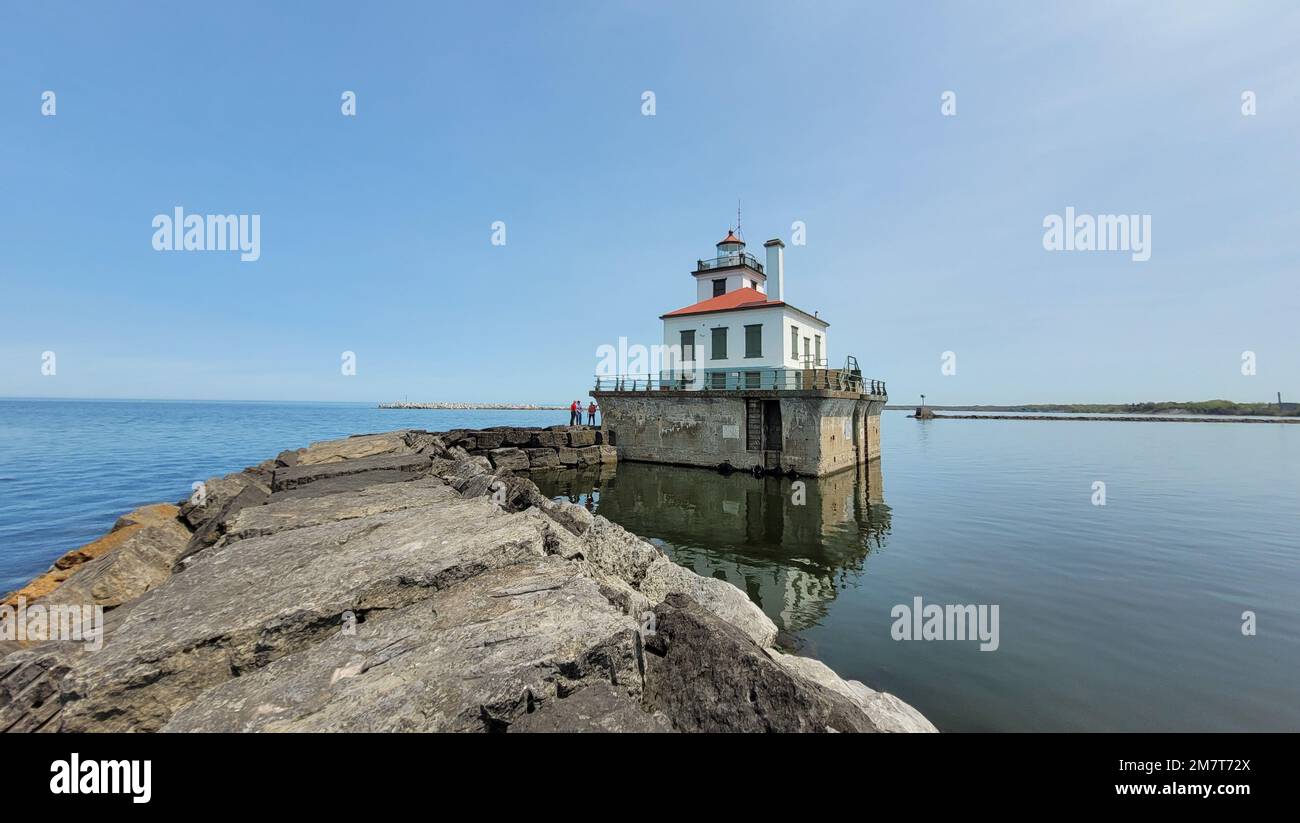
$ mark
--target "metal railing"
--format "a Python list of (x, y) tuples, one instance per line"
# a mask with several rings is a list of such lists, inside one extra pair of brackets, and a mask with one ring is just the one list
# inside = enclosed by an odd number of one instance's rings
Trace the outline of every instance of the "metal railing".
[(711, 391), (788, 390), (815, 389), (852, 392), (874, 396), (887, 396), (885, 381), (863, 378), (859, 373), (838, 369), (810, 369), (756, 368), (728, 370), (667, 371), (656, 374), (633, 374), (595, 377), (594, 391), (638, 392), (704, 390)]
[(697, 271), (703, 271), (734, 266), (746, 266), (760, 273), (764, 271), (763, 265), (752, 255), (744, 252), (718, 256), (712, 259), (697, 261)]

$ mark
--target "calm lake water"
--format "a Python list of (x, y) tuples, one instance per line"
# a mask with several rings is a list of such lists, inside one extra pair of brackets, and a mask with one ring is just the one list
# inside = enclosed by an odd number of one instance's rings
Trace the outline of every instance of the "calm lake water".
[[(945, 730), (1300, 730), (1300, 427), (1272, 425), (1034, 421), (916, 421), (888, 411), (882, 420), (884, 459), (870, 469), (805, 482), (803, 505), (795, 505), (791, 480), (626, 463), (605, 474), (560, 473), (540, 482), (547, 494), (575, 498), (659, 545), (695, 572), (727, 579), (749, 594), (806, 654), (819, 657), (843, 675), (901, 695)], [(138, 505), (187, 496), (192, 481), (241, 468), (314, 440), (389, 429), (566, 423), (565, 412), (379, 410), (362, 404), (314, 404), (0, 401), (0, 591), (18, 587), (64, 551), (101, 535), (119, 515)], [(1000, 647), (983, 653), (973, 641), (894, 641), (890, 609), (920, 596), (926, 604), (998, 604)], [(1242, 636), (1242, 612), (1256, 613), (1258, 635)], [(1093, 505), (1095, 481), (1106, 484), (1106, 506)]]

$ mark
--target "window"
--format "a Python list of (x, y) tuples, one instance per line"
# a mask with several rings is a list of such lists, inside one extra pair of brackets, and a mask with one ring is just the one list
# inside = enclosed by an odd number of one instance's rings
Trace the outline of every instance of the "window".
[(727, 372), (717, 371), (709, 373), (709, 385), (710, 389), (723, 390), (727, 388)]
[(803, 347), (805, 363), (805, 367), (815, 366), (815, 363), (808, 362), (810, 357), (811, 346), (811, 342), (809, 338), (803, 338)]
[(798, 346), (799, 332), (798, 327), (792, 326), (791, 329), (791, 352), (790, 356), (792, 360), (798, 361)]
[(747, 284), (750, 289), (756, 289), (756, 285), (754, 281), (753, 280), (749, 280), (748, 279)]
[(681, 358), (683, 362), (689, 362), (694, 360), (695, 330), (685, 330), (680, 332)]
[(756, 358), (762, 356), (762, 324), (745, 326), (745, 358)]
[(726, 291), (726, 279), (716, 279), (712, 281), (712, 287), (713, 297), (717, 297), (723, 295)]
[(727, 339), (728, 327), (720, 327), (711, 329), (712, 338), (710, 358), (713, 360), (723, 360), (727, 359)]
[(693, 365), (695, 358), (695, 334), (694, 330), (680, 331), (681, 360), (683, 366), (682, 375), (682, 379), (690, 381), (694, 379), (694, 375), (693, 371), (687, 364)]
[(744, 381), (744, 387), (747, 389), (757, 389), (761, 387), (761, 372), (755, 371), (748, 371), (743, 373)]
[(815, 358), (816, 360), (815, 365), (821, 365), (822, 361), (822, 339), (821, 335), (815, 335)]

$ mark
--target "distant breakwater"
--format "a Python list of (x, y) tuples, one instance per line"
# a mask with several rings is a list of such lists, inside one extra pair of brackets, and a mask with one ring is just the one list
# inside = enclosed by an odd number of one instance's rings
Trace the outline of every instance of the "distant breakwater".
[[(924, 419), (981, 420), (1068, 420), (1138, 422), (1188, 422), (1233, 423), (1294, 424), (1300, 423), (1299, 418), (1273, 418), (1221, 416), (1166, 416), (1140, 415), (1073, 415), (1053, 414), (1049, 415), (971, 414), (958, 415), (930, 413)], [(914, 418), (917, 414), (907, 415)]]
[(542, 410), (567, 411), (569, 407), (562, 405), (528, 404), (496, 403), (431, 402), (425, 403), (399, 402), (377, 404), (379, 409), (393, 409), (408, 410), (417, 409), (450, 410)]

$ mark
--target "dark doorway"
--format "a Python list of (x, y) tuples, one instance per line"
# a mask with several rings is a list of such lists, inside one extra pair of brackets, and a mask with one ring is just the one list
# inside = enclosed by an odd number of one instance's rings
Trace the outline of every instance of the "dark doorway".
[(764, 400), (763, 407), (765, 450), (778, 452), (782, 451), (783, 444), (781, 408), (779, 400)]

